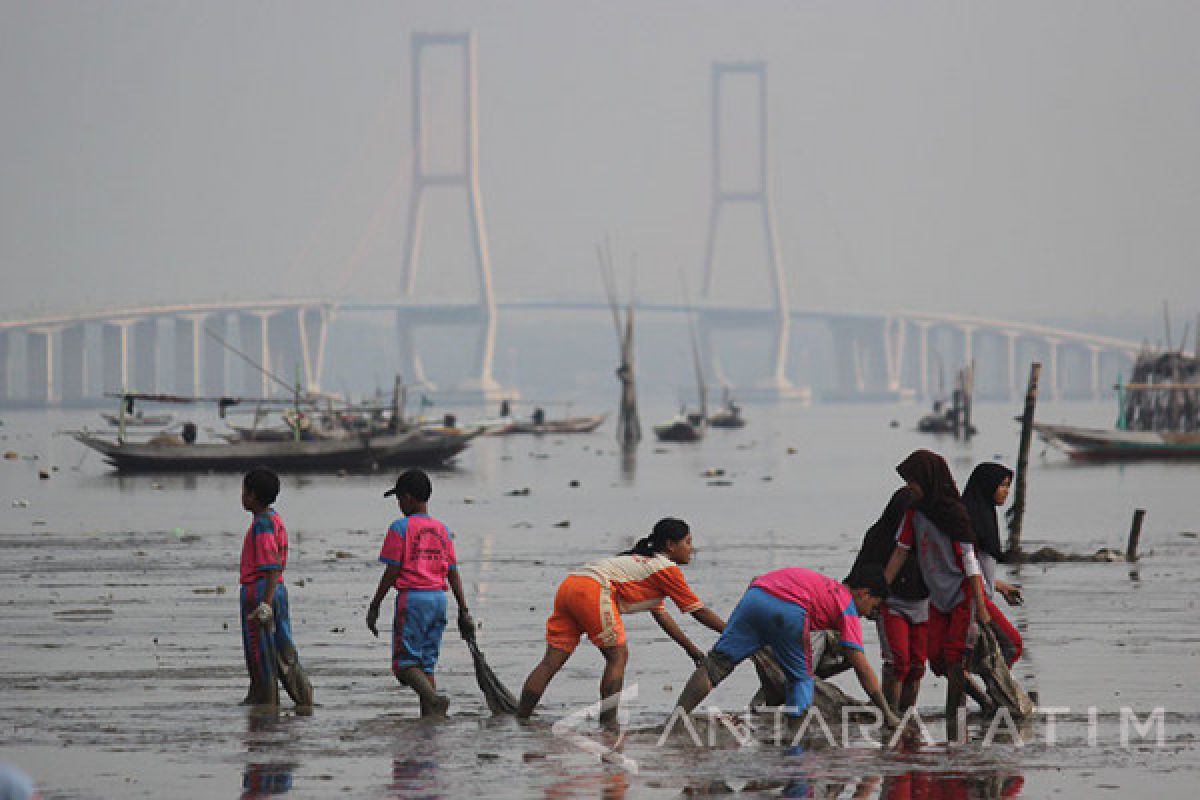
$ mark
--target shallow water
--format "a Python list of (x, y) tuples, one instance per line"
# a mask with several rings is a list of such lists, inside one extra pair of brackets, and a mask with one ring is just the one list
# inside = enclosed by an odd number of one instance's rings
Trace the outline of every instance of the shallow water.
[[(824, 797), (1091, 797), (1153, 786), (1157, 797), (1185, 797), (1200, 772), (1200, 697), (1192, 687), (1200, 665), (1200, 634), (1196, 626), (1200, 549), (1194, 499), (1200, 465), (1073, 466), (1035, 444), (1025, 542), (1081, 552), (1122, 547), (1134, 507), (1148, 509), (1140, 562), (1027, 566), (1009, 575), (1022, 585), (1027, 605), (1012, 611), (1028, 645), (1017, 674), (1046, 707), (1061, 707), (1052, 744), (1044, 721), (1036, 719), (1021, 747), (1006, 734), (984, 747), (978, 719), (968, 745), (947, 747), (938, 709), (945, 684), (928, 676), (919, 701), (936, 743), (894, 750), (866, 744), (798, 753), (769, 742), (739, 749), (725, 737), (713, 748), (677, 735), (661, 745), (657, 733), (692, 665), (644, 614), (630, 617), (631, 732), (621, 746), (624, 767), (586, 751), (551, 726), (594, 701), (601, 658), (585, 643), (553, 684), (535, 723), (491, 718), (474, 683), (469, 654), (453, 632), (444, 641), (438, 681), (454, 702), (448, 721), (421, 723), (412, 694), (398, 688), (388, 669), (388, 644), (365, 631), (363, 613), (379, 576), (378, 547), (396, 506), (382, 496), (388, 475), (286, 477), (278, 508), (290, 530), (289, 592), (297, 641), (320, 703), (312, 716), (261, 716), (236, 705), (245, 688), (236, 610), (236, 564), (247, 517), (239, 508), (239, 476), (116, 476), (74, 442), (51, 432), (97, 419), (89, 412), (0, 413), (0, 447), (23, 457), (0, 462), (0, 757), (32, 772), (47, 797), (252, 797), (287, 791), (296, 796), (551, 797), (805, 796)], [(556, 584), (570, 566), (622, 549), (663, 514), (681, 515), (693, 525), (700, 551), (686, 574), (699, 595), (724, 616), (753, 574), (796, 564), (843, 576), (863, 531), (897, 483), (892, 467), (913, 447), (930, 446), (946, 454), (961, 483), (976, 460), (1015, 456), (1014, 406), (981, 407), (981, 435), (967, 445), (914, 433), (915, 406), (750, 407), (747, 429), (713, 432), (699, 445), (641, 445), (635, 465), (623, 465), (607, 426), (594, 436), (485, 439), (474, 444), (453, 471), (436, 474), (432, 511), (455, 530), (464, 581), (492, 668), (515, 690), (542, 652), (542, 630)], [(1040, 407), (1039, 418), (1107, 425), (1109, 406), (1066, 404)], [(737, 712), (754, 692), (753, 670), (743, 666), (710, 700)], [(1128, 726), (1122, 743), (1121, 707), (1144, 719), (1161, 706), (1163, 743)], [(704, 647), (712, 634), (686, 619), (683, 628)], [(722, 468), (731, 486), (712, 486), (711, 468)], [(868, 630), (868, 651), (878, 664), (873, 630)], [(758, 720), (760, 739), (769, 739), (769, 721)], [(590, 722), (577, 731), (601, 742)], [(837, 684), (861, 695), (851, 676)]]

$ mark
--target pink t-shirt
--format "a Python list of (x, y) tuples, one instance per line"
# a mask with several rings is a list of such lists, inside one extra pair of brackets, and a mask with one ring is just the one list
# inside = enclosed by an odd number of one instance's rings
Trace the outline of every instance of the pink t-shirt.
[(414, 515), (394, 521), (388, 530), (378, 559), (385, 564), (398, 566), (402, 568), (393, 585), (398, 590), (445, 590), (448, 571), (456, 568), (457, 563), (452, 534), (441, 522), (425, 514)]
[(845, 585), (819, 573), (801, 568), (784, 568), (760, 576), (751, 583), (751, 588), (759, 588), (779, 599), (799, 605), (805, 609), (810, 630), (833, 630), (838, 632), (841, 645), (862, 651), (864, 649), (860, 619), (850, 591)]
[(282, 572), (286, 567), (288, 548), (287, 532), (281, 519), (274, 509), (269, 509), (261, 514), (256, 514), (244, 540), (240, 564), (240, 584), (250, 584), (271, 571), (279, 571), (282, 581)]

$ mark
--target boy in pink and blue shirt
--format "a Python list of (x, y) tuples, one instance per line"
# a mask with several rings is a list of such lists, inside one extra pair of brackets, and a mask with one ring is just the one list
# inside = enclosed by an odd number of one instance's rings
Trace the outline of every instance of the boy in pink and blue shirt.
[(287, 590), (282, 580), (288, 556), (287, 531), (279, 515), (271, 506), (278, 496), (280, 484), (277, 474), (265, 469), (255, 469), (246, 474), (243, 481), (242, 507), (254, 517), (244, 539), (239, 570), (239, 600), (243, 647), (251, 685), (244, 704), (278, 705), (278, 681), (282, 684), (298, 707), (312, 707), (312, 688), (300, 664), (291, 629)]
[(787, 568), (761, 575), (753, 581), (726, 622), (725, 629), (701, 666), (696, 669), (676, 704), (689, 713), (741, 662), (770, 645), (787, 679), (786, 712), (792, 718), (801, 718), (812, 704), (814, 681), (810, 633), (825, 630), (835, 631), (846, 658), (871, 700), (879, 707), (889, 725), (897, 722), (887, 703), (863, 650), (861, 616), (871, 616), (888, 590), (880, 566), (870, 565), (852, 572), (844, 584), (804, 568)]
[(436, 692), (435, 668), (446, 623), (446, 588), (453, 590), (458, 607), (459, 631), (466, 640), (474, 636), (474, 625), (465, 602), (452, 535), (445, 525), (428, 514), (427, 505), (432, 489), (428, 475), (416, 468), (400, 475), (395, 484), (384, 496), (395, 496), (404, 516), (389, 525), (379, 557), (385, 568), (367, 614), (367, 628), (378, 637), (376, 625), (381, 604), (388, 591), (394, 588), (396, 593), (392, 638), (392, 671), (399, 682), (412, 688), (419, 696), (422, 716), (444, 714), (449, 700)]

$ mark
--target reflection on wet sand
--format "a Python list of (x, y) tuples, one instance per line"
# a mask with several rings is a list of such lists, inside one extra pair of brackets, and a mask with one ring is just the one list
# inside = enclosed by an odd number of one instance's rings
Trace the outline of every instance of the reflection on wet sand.
[(738, 782), (716, 779), (694, 782), (683, 787), (681, 794), (686, 797), (718, 797), (732, 795), (761, 795), (769, 793), (788, 798), (809, 798), (824, 800), (846, 797), (856, 800), (875, 798), (879, 800), (1007, 800), (1020, 796), (1025, 781), (1022, 776), (1006, 771), (965, 773), (913, 770), (895, 775), (873, 775), (855, 779), (818, 779), (799, 774), (786, 779), (767, 779)]
[(287, 763), (264, 763), (262, 764), (247, 764), (243, 772), (241, 800), (252, 800), (285, 793), (291, 790), (293, 783), (293, 772), (295, 765)]

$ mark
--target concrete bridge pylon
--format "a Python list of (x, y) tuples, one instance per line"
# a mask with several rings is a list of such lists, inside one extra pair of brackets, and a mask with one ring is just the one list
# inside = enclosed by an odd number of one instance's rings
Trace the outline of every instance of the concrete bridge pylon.
[[(411, 101), (412, 146), (411, 195), (407, 221), (401, 291), (405, 298), (413, 298), (420, 261), (421, 232), (426, 191), (438, 187), (459, 188), (466, 193), (469, 233), (478, 285), (478, 303), (473, 322), (479, 329), (474, 348), (471, 376), (442, 393), (466, 398), (495, 399), (514, 395), (500, 386), (493, 374), (496, 328), (496, 313), (491, 266), (478, 174), (478, 129), (476, 39), (473, 32), (459, 33), (413, 33), (412, 38)], [(428, 50), (439, 46), (460, 50), (462, 61), (462, 129), (459, 133), (462, 149), (461, 168), (444, 171), (431, 170), (426, 157), (426, 128), (422, 98), (423, 60)], [(396, 334), (400, 352), (402, 376), (408, 385), (431, 390), (437, 389), (426, 373), (416, 341), (416, 328), (431, 325), (463, 324), (460, 319), (439, 322), (406, 314), (403, 309), (396, 314)]]
[[(753, 320), (744, 317), (734, 327), (751, 327), (763, 329), (771, 338), (768, 372), (750, 387), (739, 388), (740, 395), (757, 399), (784, 399), (808, 401), (812, 397), (810, 388), (794, 386), (786, 375), (791, 318), (786, 278), (781, 258), (771, 184), (768, 119), (767, 64), (761, 61), (742, 62), (713, 62), (711, 73), (711, 202), (706, 243), (702, 297), (710, 301), (714, 274), (717, 231), (723, 212), (730, 206), (741, 204), (757, 207), (760, 215), (773, 301), (772, 311)], [(757, 106), (756, 165), (754, 185), (748, 188), (731, 186), (726, 180), (725, 163), (726, 148), (721, 135), (721, 124), (724, 117), (724, 94), (726, 81), (736, 77), (751, 77), (755, 83)], [(720, 363), (713, 346), (713, 335), (729, 327), (721, 318), (707, 313), (702, 307), (697, 316), (702, 357), (710, 374), (721, 375)]]

